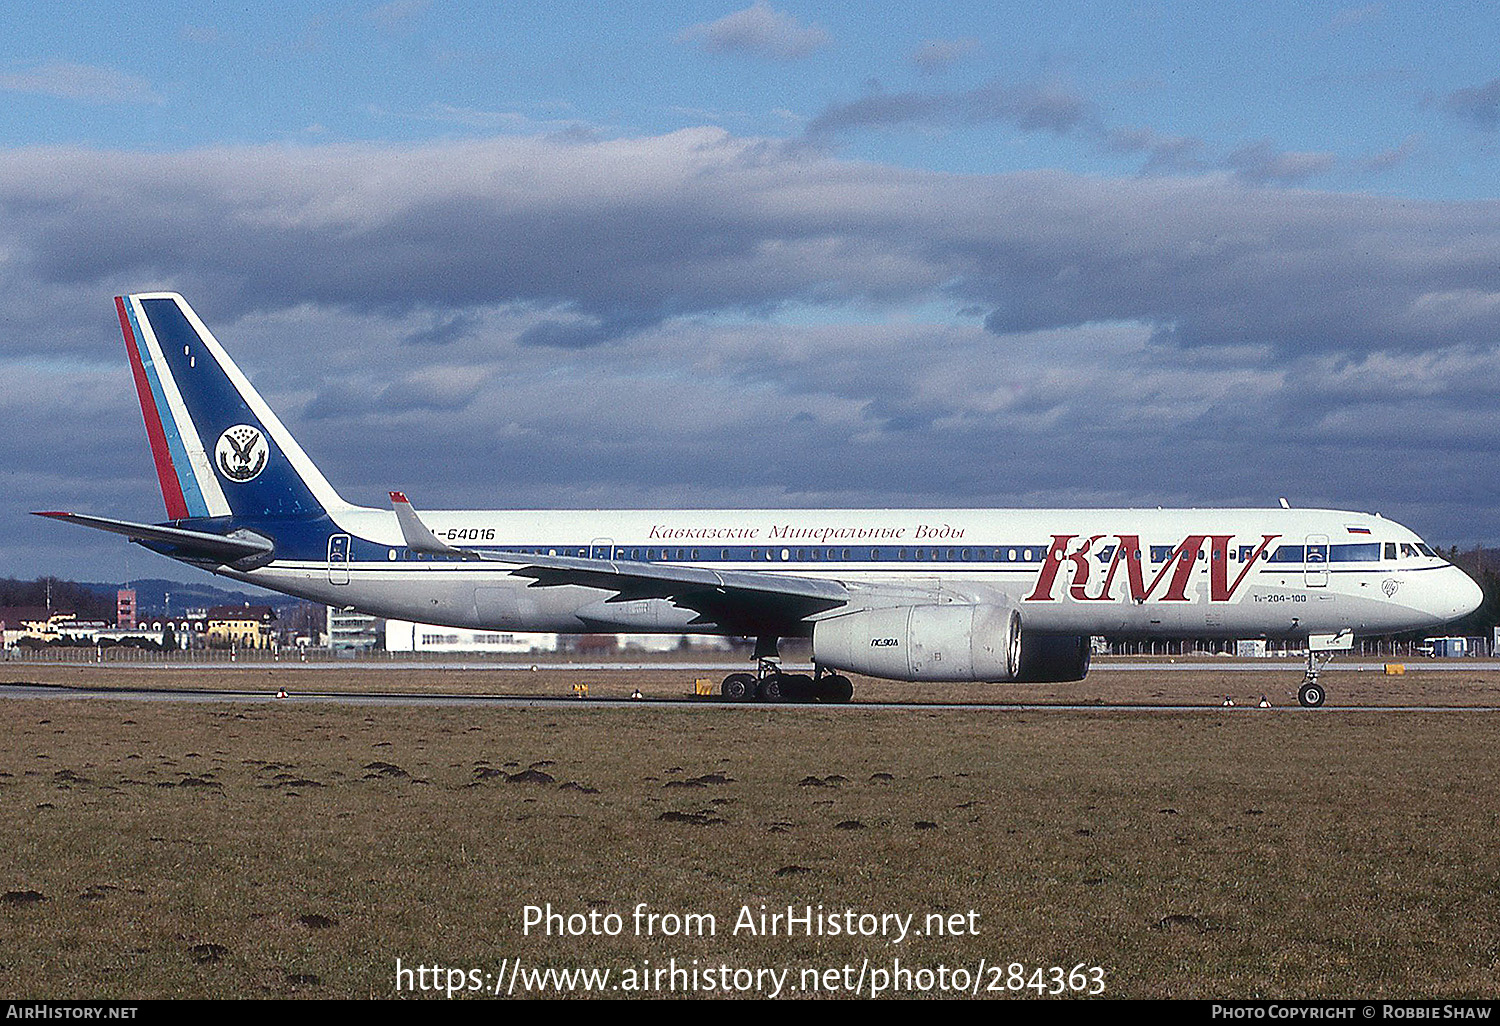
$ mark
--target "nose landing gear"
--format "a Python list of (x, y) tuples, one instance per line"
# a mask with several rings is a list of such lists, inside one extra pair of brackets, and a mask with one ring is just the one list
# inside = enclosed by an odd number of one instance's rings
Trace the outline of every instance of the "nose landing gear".
[(1309, 648), (1306, 675), (1298, 694), (1299, 703), (1304, 707), (1313, 708), (1322, 707), (1326, 698), (1326, 691), (1319, 679), (1321, 671), (1333, 659), (1334, 651), (1317, 651)]

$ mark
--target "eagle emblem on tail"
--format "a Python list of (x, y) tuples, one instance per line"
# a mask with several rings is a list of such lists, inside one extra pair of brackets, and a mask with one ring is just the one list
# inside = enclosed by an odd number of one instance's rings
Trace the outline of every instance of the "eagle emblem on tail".
[(244, 483), (255, 478), (264, 469), (269, 455), (268, 445), (262, 432), (256, 427), (242, 424), (228, 428), (219, 437), (215, 450), (215, 463), (220, 473), (231, 482)]

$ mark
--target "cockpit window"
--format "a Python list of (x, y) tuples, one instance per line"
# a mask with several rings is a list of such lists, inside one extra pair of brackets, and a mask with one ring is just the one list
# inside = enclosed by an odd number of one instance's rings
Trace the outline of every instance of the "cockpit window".
[(1395, 560), (1397, 557), (1397, 544), (1393, 542), (1386, 542), (1384, 545), (1384, 559), (1389, 560)]
[(1418, 542), (1417, 547), (1423, 555), (1431, 557), (1437, 557), (1437, 553), (1424, 543)]

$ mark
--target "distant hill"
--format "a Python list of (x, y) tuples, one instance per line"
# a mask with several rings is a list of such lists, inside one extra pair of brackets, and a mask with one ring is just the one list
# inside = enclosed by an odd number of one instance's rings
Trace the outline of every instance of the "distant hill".
[[(137, 592), (137, 608), (143, 612), (179, 613), (188, 608), (204, 608), (220, 605), (238, 605), (249, 604), (268, 605), (276, 609), (296, 606), (301, 600), (256, 588), (229, 590), (207, 583), (173, 581), (162, 579), (137, 579), (128, 584)], [(125, 585), (109, 583), (85, 583), (80, 586), (107, 594), (113, 605), (116, 591)]]

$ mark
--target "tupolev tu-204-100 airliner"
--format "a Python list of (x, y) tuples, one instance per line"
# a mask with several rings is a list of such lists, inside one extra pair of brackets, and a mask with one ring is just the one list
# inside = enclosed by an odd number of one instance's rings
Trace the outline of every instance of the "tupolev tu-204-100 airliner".
[[(1308, 659), (1301, 704), (1323, 704), (1319, 670), (1333, 652), (1350, 648), (1354, 637), (1431, 628), (1475, 610), (1483, 597), (1477, 584), (1408, 529), (1377, 514), (1280, 507), (1257, 509), (991, 509), (415, 511), (402, 492), (390, 492), (390, 509), (354, 506), (338, 494), (185, 300), (174, 292), (118, 296), (116, 306), (169, 520), (148, 524), (63, 512), (39, 514), (119, 534), (181, 562), (288, 595), (386, 617), (466, 628), (574, 633), (635, 632), (699, 633), (757, 638), (755, 671), (728, 675), (721, 694), (731, 700), (843, 702), (853, 694), (848, 672), (909, 682), (1067, 682), (1087, 674), (1094, 635), (1128, 638), (1268, 638), (1306, 643)], [(777, 655), (778, 640), (811, 637), (814, 674), (783, 673)]]

